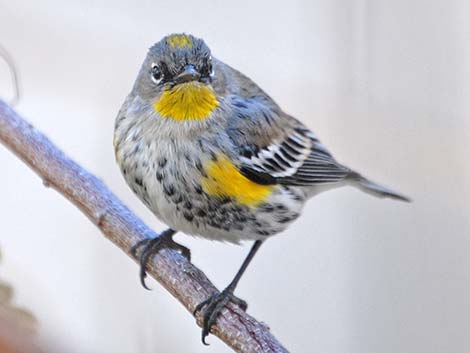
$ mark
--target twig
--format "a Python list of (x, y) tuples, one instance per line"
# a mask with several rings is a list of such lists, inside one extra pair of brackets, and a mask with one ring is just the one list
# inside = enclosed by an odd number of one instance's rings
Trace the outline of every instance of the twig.
[[(63, 153), (45, 136), (24, 120), (4, 102), (0, 101), (0, 140), (40, 176), (46, 186), (50, 186), (63, 195), (83, 212), (102, 232), (111, 241), (131, 257), (129, 250), (136, 242), (145, 238), (155, 236), (154, 232), (137, 217), (106, 187), (102, 181), (82, 168)], [(175, 251), (164, 249), (149, 264), (149, 273), (176, 298), (180, 301), (189, 312), (193, 311), (197, 304), (216, 291), (214, 286), (201, 271)], [(237, 352), (288, 352), (269, 331), (269, 328), (244, 312), (235, 305), (229, 304), (227, 310), (224, 310), (211, 332)], [(201, 318), (198, 314), (197, 323), (201, 326)]]

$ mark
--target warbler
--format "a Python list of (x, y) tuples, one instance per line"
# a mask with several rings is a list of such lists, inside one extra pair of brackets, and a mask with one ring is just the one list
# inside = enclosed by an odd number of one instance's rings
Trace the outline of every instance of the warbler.
[(299, 217), (306, 201), (322, 191), (349, 185), (376, 196), (408, 201), (406, 197), (366, 178), (357, 172), (336, 161), (314, 133), (298, 120), (283, 111), (276, 102), (250, 79), (238, 71), (212, 56), (209, 48), (203, 40), (188, 34), (171, 34), (162, 39), (150, 48), (131, 91), (118, 113), (115, 124), (114, 145), (116, 159), (127, 183), (135, 193), (159, 219), (170, 227), (155, 238), (138, 243), (132, 250), (140, 255), (140, 279), (145, 288), (146, 265), (150, 258), (163, 247), (175, 248), (189, 258), (190, 250), (172, 240), (172, 236), (179, 231), (187, 234), (234, 243), (250, 239), (254, 244), (236, 276), (223, 291), (212, 296), (197, 306), (196, 310), (203, 314), (202, 338), (203, 342), (225, 304), (232, 300), (246, 310), (246, 303), (234, 296), (233, 292), (243, 273), (262, 243), (271, 236), (281, 232)]

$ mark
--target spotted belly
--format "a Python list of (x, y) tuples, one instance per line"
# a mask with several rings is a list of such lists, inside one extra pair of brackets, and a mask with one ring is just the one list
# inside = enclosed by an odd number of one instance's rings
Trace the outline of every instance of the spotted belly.
[[(305, 194), (301, 189), (278, 185), (273, 186), (259, 185), (240, 174), (226, 156), (210, 154), (204, 159), (205, 151), (198, 151), (197, 145), (159, 150), (148, 146), (144, 148), (148, 150), (132, 155), (121, 153), (121, 168), (127, 182), (132, 189), (160, 220), (172, 228), (190, 235), (200, 236), (212, 239), (237, 243), (242, 240), (259, 240), (281, 232), (298, 217), (305, 200)], [(141, 161), (138, 156), (147, 156)]]

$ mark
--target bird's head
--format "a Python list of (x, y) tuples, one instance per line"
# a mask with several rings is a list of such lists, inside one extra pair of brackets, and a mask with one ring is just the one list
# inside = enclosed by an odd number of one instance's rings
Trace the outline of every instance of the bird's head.
[(134, 87), (140, 97), (151, 102), (152, 107), (160, 117), (182, 121), (189, 120), (205, 120), (219, 104), (217, 97), (212, 86), (214, 71), (210, 50), (203, 40), (187, 34), (173, 34), (165, 37), (151, 47), (144, 62)]

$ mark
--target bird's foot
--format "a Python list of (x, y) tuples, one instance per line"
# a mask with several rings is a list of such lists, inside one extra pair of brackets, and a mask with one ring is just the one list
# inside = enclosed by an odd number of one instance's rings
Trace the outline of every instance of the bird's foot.
[(168, 248), (173, 249), (179, 252), (190, 261), (191, 257), (190, 250), (186, 247), (175, 242), (172, 237), (175, 233), (175, 231), (171, 229), (167, 229), (154, 238), (148, 238), (140, 241), (133, 246), (130, 251), (133, 256), (139, 260), (140, 266), (140, 275), (139, 275), (142, 286), (146, 289), (151, 290), (145, 283), (145, 279), (147, 275), (146, 271), (147, 265), (152, 256), (159, 252), (162, 248)]
[(215, 294), (211, 296), (207, 299), (197, 305), (193, 313), (201, 312), (203, 316), (202, 333), (202, 340), (203, 344), (208, 345), (205, 340), (208, 335), (209, 335), (211, 327), (215, 324), (218, 316), (227, 303), (230, 301), (237, 305), (245, 312), (247, 308), (247, 303), (243, 300), (235, 296), (231, 288), (227, 288), (220, 292)]

